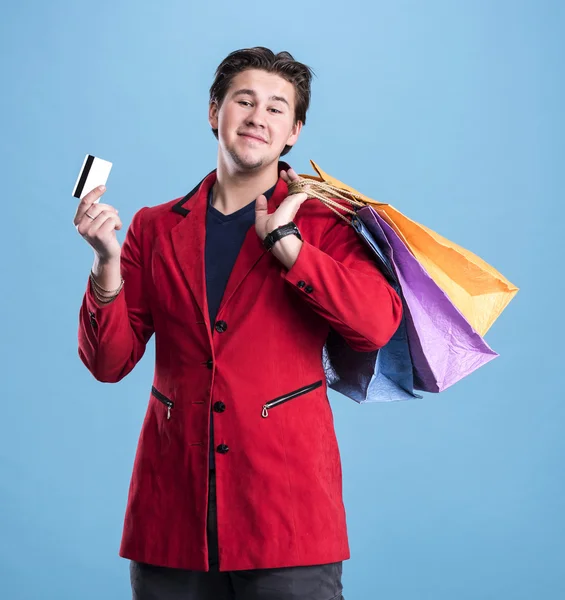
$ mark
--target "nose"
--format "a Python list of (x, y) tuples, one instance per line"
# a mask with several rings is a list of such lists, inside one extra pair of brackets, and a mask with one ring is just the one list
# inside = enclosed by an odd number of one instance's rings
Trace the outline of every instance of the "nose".
[(246, 121), (246, 125), (258, 127), (263, 128), (265, 127), (264, 117), (259, 106), (257, 104), (253, 110), (248, 115)]

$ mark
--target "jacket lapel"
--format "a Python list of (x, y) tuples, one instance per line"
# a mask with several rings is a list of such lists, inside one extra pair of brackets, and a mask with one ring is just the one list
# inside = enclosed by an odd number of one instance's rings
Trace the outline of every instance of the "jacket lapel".
[(208, 331), (210, 330), (209, 315), (206, 294), (205, 269), (205, 234), (207, 199), (208, 193), (217, 178), (214, 170), (202, 180), (196, 187), (177, 203), (173, 205), (172, 210), (185, 217), (171, 229), (171, 241), (178, 263), (183, 274), (207, 325)]
[[(230, 300), (248, 275), (268, 253), (265, 249), (255, 230), (255, 225), (253, 224), (248, 231), (234, 265), (226, 286), (218, 311), (218, 316), (223, 311), (225, 306)], [(272, 214), (284, 199), (286, 197), (288, 188), (283, 179), (279, 177), (278, 181), (271, 197), (268, 202), (268, 213)]]
[[(206, 176), (196, 187), (178, 202), (173, 205), (172, 210), (184, 217), (171, 231), (171, 242), (180, 268), (200, 310), (209, 332), (211, 326), (206, 293), (205, 262), (206, 222), (208, 192), (216, 181), (216, 170)], [(229, 278), (218, 312), (222, 310), (248, 275), (267, 253), (255, 231), (253, 224), (248, 231)], [(268, 202), (268, 211), (271, 215), (287, 195), (287, 185), (280, 176), (274, 191)], [(290, 168), (282, 160), (279, 164), (279, 170)]]

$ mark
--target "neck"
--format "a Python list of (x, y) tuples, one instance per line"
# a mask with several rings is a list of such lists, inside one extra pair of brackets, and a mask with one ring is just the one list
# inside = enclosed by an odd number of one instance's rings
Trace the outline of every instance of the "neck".
[(217, 169), (217, 177), (214, 187), (213, 207), (225, 214), (230, 214), (253, 202), (257, 197), (275, 185), (279, 179), (278, 168), (278, 161), (259, 169), (251, 171), (244, 171), (236, 170), (232, 165), (228, 165), (219, 153)]

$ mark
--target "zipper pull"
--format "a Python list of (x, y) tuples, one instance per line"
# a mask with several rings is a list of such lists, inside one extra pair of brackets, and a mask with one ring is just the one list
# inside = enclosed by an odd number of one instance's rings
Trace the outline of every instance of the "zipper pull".
[(171, 415), (171, 408), (169, 405), (167, 408), (167, 420), (169, 420)]
[(262, 417), (266, 418), (268, 415), (267, 405), (264, 405), (262, 411)]

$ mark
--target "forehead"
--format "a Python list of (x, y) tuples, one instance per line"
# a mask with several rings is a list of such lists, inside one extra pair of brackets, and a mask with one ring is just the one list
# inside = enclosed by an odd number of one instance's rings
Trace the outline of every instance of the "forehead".
[(277, 74), (255, 69), (250, 69), (239, 73), (232, 79), (229, 92), (234, 93), (241, 89), (248, 89), (252, 90), (261, 98), (267, 99), (272, 96), (284, 96), (292, 107), (294, 105), (295, 95), (295, 90), (293, 84)]

